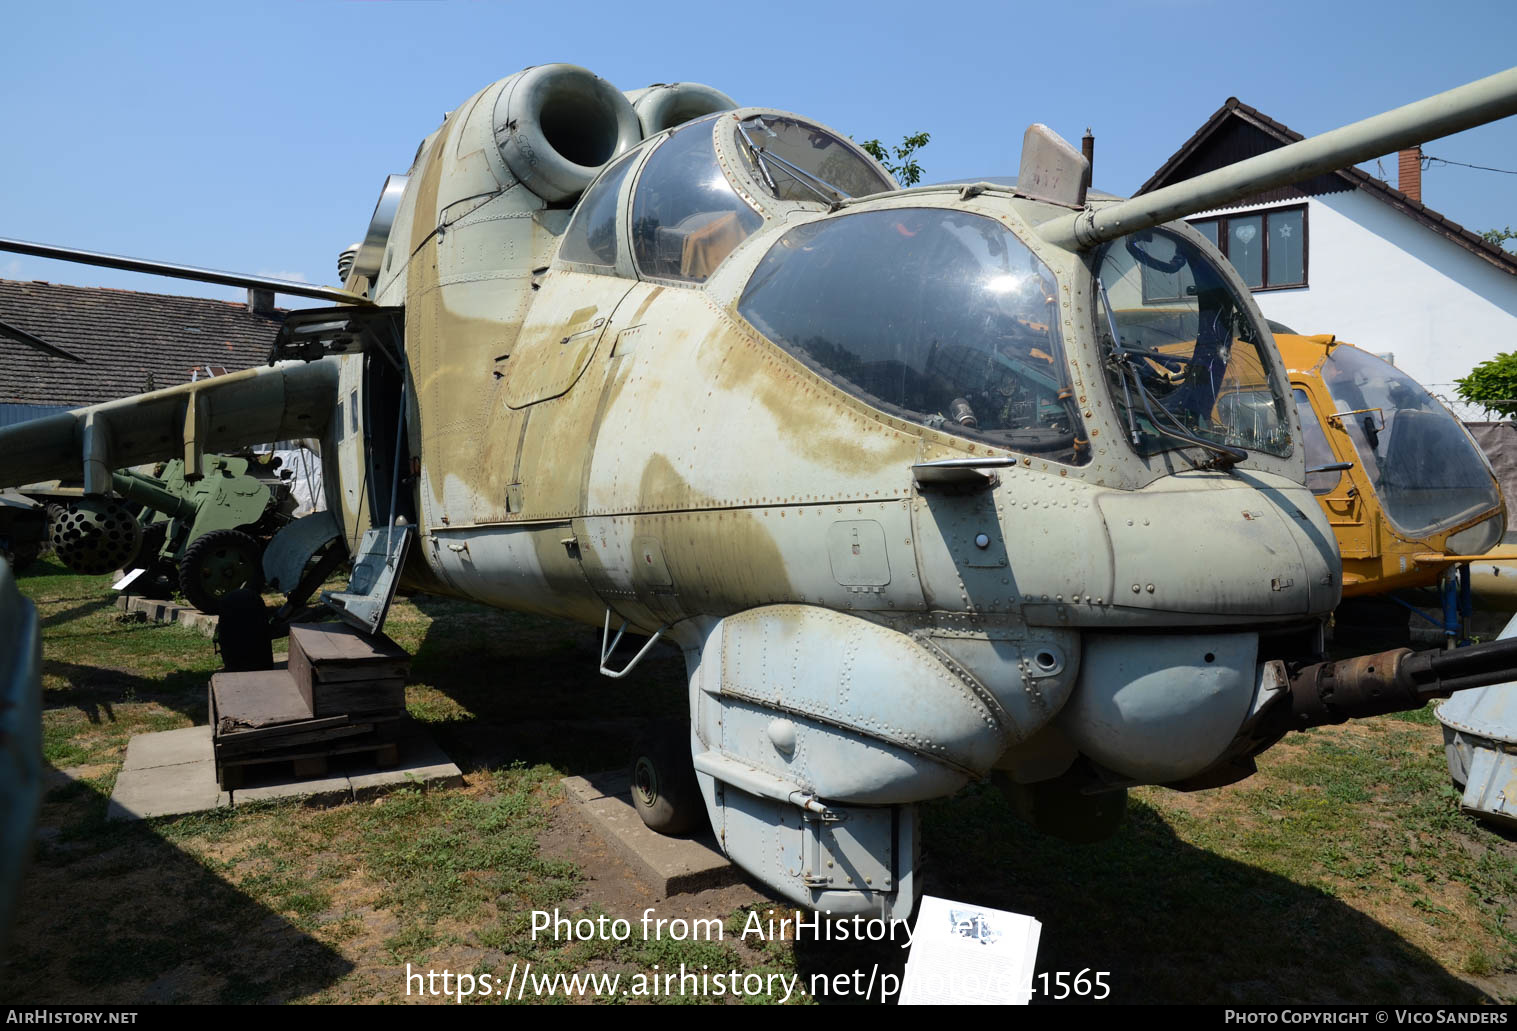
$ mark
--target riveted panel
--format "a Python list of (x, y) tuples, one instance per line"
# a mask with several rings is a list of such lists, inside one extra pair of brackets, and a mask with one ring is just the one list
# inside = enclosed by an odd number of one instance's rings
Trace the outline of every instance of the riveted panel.
[(655, 537), (641, 536), (633, 539), (634, 576), (639, 585), (651, 587), (670, 587), (673, 582), (663, 555), (659, 540)]
[(829, 528), (827, 535), (827, 548), (833, 574), (839, 585), (847, 587), (862, 586), (884, 586), (890, 583), (890, 573), (884, 529), (879, 522), (872, 520), (847, 520), (834, 522)]
[(509, 408), (519, 408), (562, 395), (578, 380), (596, 350), (615, 307), (633, 285), (629, 280), (557, 270), (547, 274), (504, 369), (503, 401)]
[(1107, 494), (1099, 502), (1111, 538), (1114, 561), (1114, 600), (1117, 605), (1142, 609), (1234, 614), (1278, 615), (1310, 612), (1311, 578), (1295, 536), (1278, 506), (1258, 493), (1231, 489), (1202, 489), (1148, 494)]

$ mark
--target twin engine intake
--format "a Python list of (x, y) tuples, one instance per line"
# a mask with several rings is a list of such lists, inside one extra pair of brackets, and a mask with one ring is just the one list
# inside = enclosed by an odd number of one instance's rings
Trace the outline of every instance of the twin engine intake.
[[(451, 115), (465, 121), (458, 131), (459, 168), (489, 169), (491, 181), (478, 184), (492, 193), (521, 186), (536, 199), (536, 205), (562, 206), (575, 200), (609, 162), (651, 136), (704, 115), (738, 107), (733, 99), (715, 88), (697, 83), (658, 84), (625, 93), (583, 67), (558, 63), (531, 67), (491, 85)], [(396, 175), (387, 180), (362, 243), (348, 248), (339, 259), (339, 274), (345, 283), (353, 275), (372, 278), (380, 274), (392, 226), (406, 221), (402, 202), (408, 176)], [(434, 143), (435, 135), (423, 142), (418, 158)], [(484, 160), (470, 162), (471, 154)]]
[(719, 90), (697, 83), (658, 84), (628, 93), (619, 92), (614, 86), (580, 66), (559, 63), (530, 67), (506, 80), (495, 101), (493, 123), (499, 152), (513, 175), (536, 195), (551, 203), (570, 201), (586, 188), (606, 164), (647, 137), (709, 113), (737, 108), (734, 100)]

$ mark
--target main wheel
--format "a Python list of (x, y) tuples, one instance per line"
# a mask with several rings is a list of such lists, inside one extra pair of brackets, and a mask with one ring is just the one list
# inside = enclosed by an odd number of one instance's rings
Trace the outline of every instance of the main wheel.
[(246, 588), (258, 593), (263, 585), (260, 544), (249, 535), (236, 530), (215, 530), (201, 536), (190, 543), (180, 561), (179, 582), (184, 598), (201, 611), (213, 614), (219, 612), (222, 599), (235, 590)]
[(684, 834), (699, 826), (706, 817), (705, 804), (700, 792), (691, 756), (688, 726), (681, 721), (678, 727), (661, 727), (652, 734), (633, 764), (631, 792), (634, 807), (643, 821), (650, 829), (666, 835)]

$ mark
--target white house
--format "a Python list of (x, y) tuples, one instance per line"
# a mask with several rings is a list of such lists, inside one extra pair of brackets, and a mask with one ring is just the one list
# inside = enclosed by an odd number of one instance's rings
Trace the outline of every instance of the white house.
[[(1517, 257), (1421, 204), (1419, 150), (1399, 155), (1399, 190), (1353, 166), (1250, 198), (1236, 205), (1197, 215), (1188, 220), (1216, 241), (1251, 286), (1264, 316), (1303, 334), (1330, 333), (1375, 353), (1393, 356), (1394, 363), (1446, 401), (1456, 401), (1454, 382), (1480, 362), (1517, 347)], [(1302, 139), (1301, 135), (1232, 97), (1137, 191), (1141, 194)], [(1479, 409), (1453, 405), (1465, 418), (1479, 418)]]

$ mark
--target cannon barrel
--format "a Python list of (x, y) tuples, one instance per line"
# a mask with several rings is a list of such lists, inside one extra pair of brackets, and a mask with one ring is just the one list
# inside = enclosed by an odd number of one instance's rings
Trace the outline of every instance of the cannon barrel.
[(112, 483), (115, 492), (125, 499), (140, 505), (147, 506), (172, 518), (192, 520), (197, 513), (198, 505), (194, 500), (172, 493), (165, 482), (147, 475), (128, 470), (113, 472)]
[(1517, 113), (1517, 67), (1416, 102), (1118, 203), (1084, 210), (1040, 225), (1039, 233), (1059, 246), (1080, 251), (1111, 239), (1229, 203), (1260, 192), (1296, 182)]
[(1343, 660), (1318, 663), (1294, 669), (1289, 673), (1289, 706), (1279, 706), (1280, 730), (1344, 723), (1350, 719), (1420, 708), (1433, 698), (1446, 696), (1457, 691), (1517, 680), (1517, 637), (1475, 645), (1452, 651), (1437, 649), (1417, 652), (1403, 648)]

